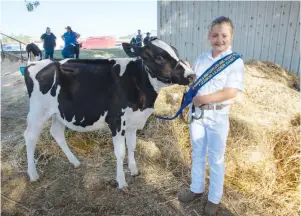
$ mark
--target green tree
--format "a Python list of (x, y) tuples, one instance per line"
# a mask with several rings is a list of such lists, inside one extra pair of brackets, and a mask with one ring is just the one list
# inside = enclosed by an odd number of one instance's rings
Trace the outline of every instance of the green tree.
[(34, 9), (35, 8), (40, 5), (39, 1), (30, 2), (26, 0), (24, 0), (26, 4), (26, 7), (29, 12), (32, 12)]

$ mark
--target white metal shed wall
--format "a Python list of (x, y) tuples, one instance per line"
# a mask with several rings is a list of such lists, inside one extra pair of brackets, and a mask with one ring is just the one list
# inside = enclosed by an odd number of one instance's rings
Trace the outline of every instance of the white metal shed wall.
[(291, 71), (300, 75), (300, 1), (158, 1), (158, 37), (176, 47), (179, 51), (180, 55), (187, 59), (189, 62), (193, 62), (201, 52), (206, 51), (210, 48), (207, 39), (208, 27), (213, 19), (219, 16), (227, 16), (233, 21), (234, 27), (234, 33), (233, 50), (241, 54), (244, 61), (253, 60), (272, 61)]

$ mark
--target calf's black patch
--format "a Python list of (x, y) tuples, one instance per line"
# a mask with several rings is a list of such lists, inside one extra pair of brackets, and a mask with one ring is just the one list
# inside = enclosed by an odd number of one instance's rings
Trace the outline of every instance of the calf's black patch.
[(28, 93), (30, 99), (33, 89), (33, 81), (30, 76), (28, 69), (31, 65), (30, 65), (26, 67), (24, 73), (24, 78)]
[(53, 62), (49, 64), (37, 73), (36, 76), (37, 81), (39, 82), (40, 90), (43, 94), (47, 94), (53, 85), (54, 83), (54, 75), (59, 66), (59, 63), (57, 62)]
[(125, 132), (125, 130), (122, 130), (121, 135), (124, 136)]

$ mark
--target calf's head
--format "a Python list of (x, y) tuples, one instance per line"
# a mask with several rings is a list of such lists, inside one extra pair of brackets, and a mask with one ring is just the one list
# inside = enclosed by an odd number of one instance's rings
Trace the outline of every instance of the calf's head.
[(179, 58), (177, 50), (173, 47), (167, 44), (161, 40), (157, 38), (153, 38), (146, 46), (142, 47), (135, 46), (128, 43), (123, 43), (122, 45), (124, 50), (129, 57), (141, 57), (142, 60), (147, 72), (153, 77), (166, 84), (171, 84), (188, 85), (195, 79), (195, 74), (192, 69), (186, 66), (183, 61)]

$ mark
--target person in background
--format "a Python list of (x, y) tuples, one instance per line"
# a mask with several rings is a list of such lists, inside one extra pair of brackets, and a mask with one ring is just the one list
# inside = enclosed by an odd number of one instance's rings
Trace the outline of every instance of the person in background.
[(45, 59), (49, 59), (47, 58), (53, 59), (54, 47), (55, 49), (56, 43), (56, 36), (52, 33), (50, 28), (48, 26), (46, 29), (46, 33), (42, 34), (41, 39), (43, 41), (43, 45), (45, 52)]
[(144, 39), (143, 41), (144, 45), (147, 45), (150, 40), (151, 40), (150, 33), (148, 32), (145, 34), (147, 35)]
[(141, 30), (138, 30), (138, 34), (135, 39), (136, 39), (136, 45), (140, 47), (142, 47), (143, 35), (142, 37)]
[(62, 51), (62, 54), (63, 58), (74, 58), (74, 54), (76, 53), (77, 44), (78, 46), (77, 40), (80, 36), (81, 35), (73, 31), (72, 30), (70, 26), (65, 27), (66, 31), (61, 37), (65, 43), (64, 47)]

